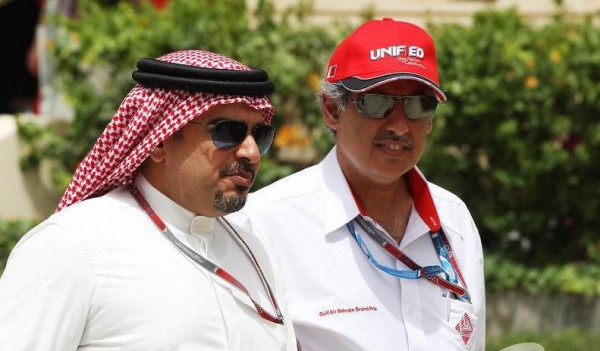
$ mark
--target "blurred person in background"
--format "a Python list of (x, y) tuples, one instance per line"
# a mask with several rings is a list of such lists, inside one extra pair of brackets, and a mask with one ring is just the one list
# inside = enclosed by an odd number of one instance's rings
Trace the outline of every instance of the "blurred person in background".
[(22, 112), (32, 112), (38, 87), (36, 66), (29, 63), (29, 56), (30, 50), (34, 43), (36, 28), (40, 11), (40, 3), (35, 0), (0, 0), (0, 34), (2, 38), (2, 53), (0, 57), (0, 114), (12, 114)]
[(416, 165), (422, 156), (438, 103), (447, 100), (439, 82), (434, 42), (427, 32), (414, 24), (387, 19), (367, 21), (340, 43), (331, 57), (319, 99), (324, 121), (335, 137), (335, 145), (322, 162), (250, 194), (245, 208), (226, 217), (264, 237), (282, 274), (283, 290), (299, 343), (304, 351), (354, 350), (483, 350), (485, 346), (485, 297), (482, 248), (478, 230), (465, 204), (455, 195), (427, 181)]
[(257, 238), (231, 224), (221, 216), (241, 209), (259, 168), (262, 153), (268, 151), (275, 132), (270, 124), (274, 109), (267, 97), (274, 89), (264, 71), (246, 66), (228, 57), (200, 50), (188, 50), (168, 54), (156, 59), (141, 59), (133, 76), (138, 83), (130, 92), (96, 143), (78, 167), (55, 213), (24, 236), (12, 251), (0, 282), (0, 345), (3, 350), (251, 350), (294, 350), (297, 346), (292, 328), (282, 303), (278, 272), (273, 269), (264, 246)]
[[(77, 0), (0, 0), (0, 34), (3, 39), (3, 53), (0, 58), (0, 114), (11, 114), (23, 112), (30, 112), (47, 116), (65, 119), (73, 119), (73, 111), (57, 88), (55, 82), (55, 68), (51, 60), (47, 45), (54, 39), (57, 28), (55, 25), (48, 23), (47, 19), (53, 16), (75, 17)], [(159, 11), (168, 5), (169, 0), (153, 0), (149, 2)], [(122, 1), (141, 2), (140, 0), (96, 0), (101, 3), (110, 6)]]

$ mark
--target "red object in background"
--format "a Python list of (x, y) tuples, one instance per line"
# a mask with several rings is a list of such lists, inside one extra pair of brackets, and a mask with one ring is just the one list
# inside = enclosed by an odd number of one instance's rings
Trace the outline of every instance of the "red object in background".
[(170, 0), (151, 0), (152, 4), (156, 9), (160, 10), (164, 9), (164, 6), (165, 8), (169, 1)]
[(574, 132), (570, 132), (565, 140), (563, 140), (562, 145), (563, 149), (564, 149), (572, 153), (573, 153), (576, 147), (580, 144), (581, 140), (580, 135)]
[(33, 99), (32, 104), (32, 113), (37, 115), (40, 114), (41, 110), (41, 93), (38, 88), (38, 90)]

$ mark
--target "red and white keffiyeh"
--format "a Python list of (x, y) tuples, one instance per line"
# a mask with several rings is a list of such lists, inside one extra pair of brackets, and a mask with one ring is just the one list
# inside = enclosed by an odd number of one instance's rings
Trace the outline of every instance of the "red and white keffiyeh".
[[(100, 196), (119, 186), (132, 183), (138, 168), (156, 146), (190, 121), (196, 118), (217, 104), (245, 103), (255, 109), (263, 112), (265, 123), (270, 123), (275, 110), (266, 96), (253, 96), (218, 94), (154, 88), (146, 88), (138, 84), (130, 92), (124, 100), (106, 128), (90, 151), (78, 166), (56, 210), (57, 211), (88, 198)], [(251, 70), (248, 66), (222, 55), (200, 50), (187, 50), (167, 54), (156, 59), (163, 61), (207, 68), (237, 70)]]

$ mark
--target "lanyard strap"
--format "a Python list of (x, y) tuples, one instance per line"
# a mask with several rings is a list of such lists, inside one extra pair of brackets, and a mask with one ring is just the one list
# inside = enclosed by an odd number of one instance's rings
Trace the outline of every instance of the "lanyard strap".
[[(453, 251), (450, 245), (449, 241), (442, 228), (440, 227), (438, 231), (429, 233), (440, 260), (442, 267), (447, 274), (450, 281), (456, 284), (460, 283), (466, 289), (468, 288), (453, 254)], [(471, 299), (466, 290), (465, 294), (466, 301)], [(461, 299), (459, 294), (459, 299)]]
[[(437, 232), (430, 232), (430, 236), (438, 254), (442, 267), (438, 266), (430, 266), (422, 267), (405, 254), (394, 245), (387, 241), (383, 235), (374, 227), (364, 219), (361, 214), (354, 219), (367, 234), (390, 254), (413, 271), (399, 271), (381, 265), (375, 261), (370, 252), (355, 229), (352, 221), (347, 224), (349, 230), (369, 260), (378, 268), (387, 273), (401, 278), (416, 279), (423, 277), (434, 284), (452, 292), (460, 301), (470, 302), (470, 298), (463, 280), (455, 260), (449, 243), (441, 227)], [(447, 279), (444, 279), (436, 274), (445, 273)], [(458, 283), (459, 278), (465, 288), (461, 287)], [(392, 271), (403, 272), (402, 274), (389, 272)], [(411, 274), (405, 272), (415, 272)]]
[(249, 292), (242, 283), (233, 276), (207, 259), (188, 247), (175, 237), (171, 231), (162, 220), (154, 211), (136, 187), (134, 186), (129, 190), (138, 203), (144, 210), (162, 234), (181, 252), (191, 259), (200, 266), (213, 274), (223, 279), (237, 288), (246, 294), (253, 304), (258, 313), (262, 318), (277, 324), (283, 324), (283, 317), (270, 287), (256, 259), (245, 242), (229, 223), (223, 219), (220, 222), (230, 234), (235, 233), (235, 235), (244, 246), (247, 253), (249, 252), (253, 263), (268, 293), (277, 315), (278, 316), (274, 316), (265, 310), (250, 296)]
[(379, 269), (395, 277), (406, 279), (417, 279), (423, 277), (434, 276), (438, 274), (444, 273), (441, 267), (437, 266), (418, 267), (413, 270), (399, 270), (379, 264), (377, 260), (373, 256), (360, 235), (356, 231), (353, 222), (348, 222), (347, 226), (354, 239), (355, 239), (371, 263)]

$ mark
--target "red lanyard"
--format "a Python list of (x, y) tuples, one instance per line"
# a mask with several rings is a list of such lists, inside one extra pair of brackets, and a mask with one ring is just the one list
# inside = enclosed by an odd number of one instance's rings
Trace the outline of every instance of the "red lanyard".
[(241, 237), (229, 223), (224, 218), (219, 218), (220, 222), (229, 233), (237, 238), (239, 243), (243, 244), (246, 252), (251, 259), (255, 267), (268, 294), (277, 316), (274, 316), (262, 308), (250, 295), (248, 291), (240, 281), (223, 269), (211, 262), (206, 258), (198, 254), (177, 239), (166, 225), (154, 211), (136, 187), (133, 185), (130, 191), (135, 199), (148, 215), (162, 234), (183, 253), (203, 268), (228, 282), (243, 292), (250, 298), (258, 313), (262, 318), (274, 323), (283, 324), (283, 317), (270, 287), (255, 257), (252, 253), (250, 249)]
[[(470, 302), (470, 297), (467, 291), (467, 287), (461, 272), (455, 258), (450, 244), (442, 228), (437, 211), (426, 182), (423, 177), (417, 170), (413, 168), (407, 173), (407, 177), (416, 211), (429, 228), (429, 233), (442, 265), (442, 267), (450, 279), (447, 280), (435, 275), (423, 276), (430, 282), (454, 293), (458, 299), (468, 302)], [(412, 270), (419, 271), (424, 269), (400, 250), (388, 242), (381, 233), (364, 219), (364, 210), (355, 195), (354, 198), (359, 209), (360, 215), (355, 219), (362, 229), (390, 254)], [(459, 280), (462, 287), (457, 284)]]

